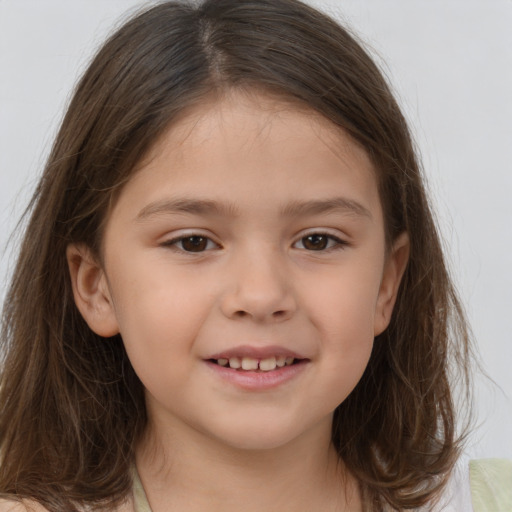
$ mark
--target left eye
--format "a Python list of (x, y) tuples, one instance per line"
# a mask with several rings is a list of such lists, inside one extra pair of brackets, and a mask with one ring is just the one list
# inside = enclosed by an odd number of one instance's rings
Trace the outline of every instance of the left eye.
[(343, 241), (338, 238), (331, 235), (320, 233), (314, 233), (301, 238), (301, 239), (294, 244), (294, 248), (304, 249), (312, 251), (321, 251), (335, 247), (345, 245)]
[(168, 241), (163, 244), (164, 246), (173, 247), (185, 252), (191, 252), (195, 253), (202, 252), (218, 247), (212, 240), (207, 237), (199, 235), (193, 235), (181, 237)]

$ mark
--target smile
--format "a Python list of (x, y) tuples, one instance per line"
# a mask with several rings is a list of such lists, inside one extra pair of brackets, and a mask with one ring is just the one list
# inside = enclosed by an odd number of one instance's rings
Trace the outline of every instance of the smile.
[(311, 360), (304, 355), (277, 345), (260, 347), (256, 346), (242, 345), (213, 354), (204, 360), (212, 373), (229, 384), (247, 391), (264, 391), (279, 387), (303, 374), (310, 365)]
[(236, 357), (213, 359), (211, 361), (223, 367), (228, 367), (232, 369), (243, 371), (258, 371), (266, 372), (294, 364), (297, 360), (293, 357), (277, 356), (271, 356), (263, 359), (259, 359), (251, 357)]
[[(241, 389), (254, 392), (268, 390), (279, 387), (303, 374), (309, 366), (310, 359), (299, 359), (291, 358), (291, 362), (285, 359), (284, 366), (277, 366), (278, 358), (268, 357), (264, 359), (258, 359), (247, 357), (236, 358), (232, 357), (224, 361), (224, 366), (220, 365), (217, 359), (209, 359), (205, 361), (207, 366), (213, 374), (229, 384)], [(237, 366), (236, 359), (239, 359), (239, 367), (233, 369), (230, 365), (231, 359), (235, 359), (234, 366)], [(278, 363), (282, 363), (281, 358)]]

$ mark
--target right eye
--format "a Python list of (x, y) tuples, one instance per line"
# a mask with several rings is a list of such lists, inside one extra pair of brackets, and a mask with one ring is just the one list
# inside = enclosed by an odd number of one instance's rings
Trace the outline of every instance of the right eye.
[(191, 235), (187, 236), (178, 237), (168, 241), (165, 241), (162, 245), (166, 247), (171, 247), (183, 252), (198, 253), (214, 249), (220, 246), (207, 237), (200, 235)]

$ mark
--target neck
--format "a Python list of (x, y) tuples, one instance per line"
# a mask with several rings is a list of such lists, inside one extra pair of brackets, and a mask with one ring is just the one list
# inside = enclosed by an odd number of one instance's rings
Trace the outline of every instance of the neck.
[(326, 512), (355, 511), (360, 510), (357, 484), (345, 470), (330, 441), (330, 424), (305, 433), (301, 437), (275, 449), (257, 450), (246, 450), (232, 447), (190, 429), (186, 434), (164, 431), (153, 424), (137, 452), (137, 467), (153, 512), (177, 510), (181, 512), (215, 512), (277, 510), (281, 512), (321, 510)]

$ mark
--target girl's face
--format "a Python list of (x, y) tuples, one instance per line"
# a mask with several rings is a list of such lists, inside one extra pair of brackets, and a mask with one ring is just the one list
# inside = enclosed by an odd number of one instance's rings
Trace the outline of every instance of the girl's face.
[(169, 432), (189, 432), (236, 447), (248, 449), (276, 448), (310, 433), (329, 437), (333, 411), (354, 388), (368, 363), (375, 336), (387, 327), (407, 253), (405, 236), (386, 252), (383, 218), (374, 170), (367, 154), (344, 133), (321, 117), (261, 95), (232, 95), (222, 101), (198, 109), (167, 131), (122, 191), (106, 225), (102, 268), (78, 248), (70, 248), (69, 255), (77, 303), (92, 329), (105, 337), (120, 331), (133, 366), (145, 388), (150, 423)]

